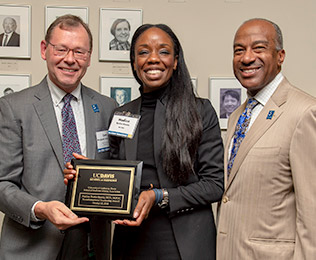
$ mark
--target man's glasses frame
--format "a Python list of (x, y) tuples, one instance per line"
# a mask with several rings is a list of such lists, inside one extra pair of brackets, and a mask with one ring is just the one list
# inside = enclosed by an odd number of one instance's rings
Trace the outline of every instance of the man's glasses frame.
[(76, 48), (72, 49), (64, 46), (62, 45), (57, 45), (50, 43), (52, 42), (47, 41), (47, 43), (51, 45), (53, 48), (53, 53), (55, 56), (62, 57), (62, 58), (66, 57), (69, 53), (71, 50), (73, 53), (73, 55), (76, 60), (82, 60), (86, 61), (91, 53), (92, 52), (84, 49)]

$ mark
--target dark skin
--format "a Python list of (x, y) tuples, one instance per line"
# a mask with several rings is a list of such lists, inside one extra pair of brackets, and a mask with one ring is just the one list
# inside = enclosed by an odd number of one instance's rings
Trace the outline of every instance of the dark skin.
[[(177, 58), (174, 52), (174, 45), (172, 40), (169, 35), (159, 28), (150, 28), (140, 35), (135, 45), (135, 60), (133, 66), (143, 84), (144, 92), (150, 92), (166, 86), (172, 76), (173, 72), (177, 66)], [(116, 224), (127, 226), (140, 226), (143, 220), (147, 218), (155, 202), (155, 194), (153, 190), (142, 191), (141, 193), (133, 214), (134, 220), (118, 220), (112, 221)], [(65, 179), (64, 180), (65, 184), (67, 184), (69, 179), (73, 179), (76, 173), (71, 164), (67, 162), (64, 172)], [(76, 159), (86, 159), (86, 157), (76, 154), (74, 154)]]
[(243, 87), (247, 89), (248, 93), (252, 96), (256, 95), (263, 88), (270, 83), (281, 70), (281, 66), (285, 57), (285, 51), (282, 49), (277, 51), (276, 40), (276, 32), (272, 24), (266, 21), (260, 20), (253, 20), (247, 22), (240, 27), (237, 32), (234, 39), (234, 48), (233, 67), (235, 75)]

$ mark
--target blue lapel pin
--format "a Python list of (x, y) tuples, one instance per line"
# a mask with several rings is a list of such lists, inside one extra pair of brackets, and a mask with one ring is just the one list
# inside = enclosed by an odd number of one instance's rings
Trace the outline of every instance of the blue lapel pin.
[(275, 111), (274, 110), (270, 110), (268, 113), (268, 114), (266, 119), (270, 119), (271, 120), (273, 116)]
[(95, 112), (100, 112), (97, 104), (93, 104), (92, 107), (94, 112), (97, 113)]

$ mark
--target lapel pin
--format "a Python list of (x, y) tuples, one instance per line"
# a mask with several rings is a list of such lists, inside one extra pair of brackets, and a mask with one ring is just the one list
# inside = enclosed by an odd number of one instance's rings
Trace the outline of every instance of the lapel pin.
[(266, 118), (266, 119), (270, 119), (271, 120), (275, 112), (274, 110), (270, 110), (268, 113), (268, 114)]
[(95, 112), (100, 112), (97, 104), (93, 104), (92, 107), (94, 112), (97, 113)]

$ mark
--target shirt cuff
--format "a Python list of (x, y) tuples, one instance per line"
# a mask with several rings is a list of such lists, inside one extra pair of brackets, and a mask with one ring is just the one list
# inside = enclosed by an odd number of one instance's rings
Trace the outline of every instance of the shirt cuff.
[(36, 222), (42, 222), (45, 220), (43, 219), (38, 219), (35, 214), (35, 211), (34, 210), (36, 205), (40, 202), (41, 202), (43, 201), (38, 201), (34, 203), (31, 209), (31, 221)]

